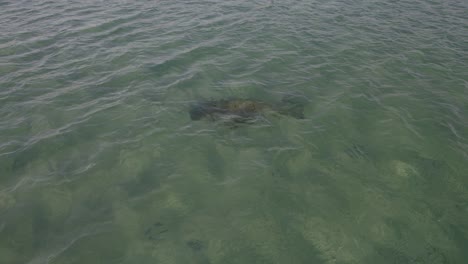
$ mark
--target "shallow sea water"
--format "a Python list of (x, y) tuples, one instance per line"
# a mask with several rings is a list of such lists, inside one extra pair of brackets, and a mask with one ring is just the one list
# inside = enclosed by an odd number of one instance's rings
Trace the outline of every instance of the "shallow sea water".
[[(126, 263), (466, 263), (468, 242), (468, 6), (464, 0), (431, 1), (341, 0), (323, 1), (289, 0), (175, 1), (42, 1), (0, 1), (0, 264)], [(291, 92), (305, 99), (304, 120), (268, 114), (256, 123), (234, 127), (208, 120), (191, 121), (188, 113), (189, 105), (202, 99), (255, 98), (275, 104)]]

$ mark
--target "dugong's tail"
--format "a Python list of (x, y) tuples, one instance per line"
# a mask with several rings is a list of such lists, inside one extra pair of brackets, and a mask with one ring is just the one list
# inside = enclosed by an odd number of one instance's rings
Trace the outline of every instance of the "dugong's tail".
[(281, 114), (291, 116), (297, 119), (304, 119), (304, 108), (307, 103), (307, 99), (303, 96), (294, 94), (286, 94), (282, 99), (278, 109), (276, 110)]

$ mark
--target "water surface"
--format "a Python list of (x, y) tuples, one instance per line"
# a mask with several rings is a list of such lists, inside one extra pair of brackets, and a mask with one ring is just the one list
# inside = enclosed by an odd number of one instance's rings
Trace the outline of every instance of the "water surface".
[[(462, 0), (370, 1), (310, 1), (306, 0), (266, 1), (87, 1), (6, 1), (0, 2), (0, 263), (20, 264), (105, 263), (462, 263), (468, 258), (468, 92), (468, 3)], [(305, 99), (304, 120), (267, 114), (258, 123), (233, 127), (217, 122), (189, 120), (188, 105), (203, 99), (256, 98), (275, 104), (291, 92)]]

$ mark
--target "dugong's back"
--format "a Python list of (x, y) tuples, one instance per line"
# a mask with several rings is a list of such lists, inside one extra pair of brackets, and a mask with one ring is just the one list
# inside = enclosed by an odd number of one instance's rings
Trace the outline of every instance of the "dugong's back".
[(300, 119), (304, 118), (303, 111), (303, 104), (298, 104), (297, 102), (293, 102), (284, 98), (281, 102), (275, 105), (270, 105), (260, 100), (248, 99), (241, 99), (236, 98), (232, 99), (227, 99), (207, 101), (202, 101), (191, 104), (189, 112), (191, 120), (200, 120), (208, 116), (212, 120), (225, 117), (231, 117), (232, 121), (241, 123), (254, 118), (259, 115), (263, 114), (267, 111), (271, 110), (281, 114), (291, 116)]

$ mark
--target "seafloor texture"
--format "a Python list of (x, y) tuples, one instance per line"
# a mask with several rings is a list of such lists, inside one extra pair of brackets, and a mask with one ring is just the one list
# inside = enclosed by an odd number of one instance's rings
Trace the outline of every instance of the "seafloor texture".
[[(468, 252), (468, 3), (464, 0), (431, 1), (427, 0), (356, 0), (174, 1), (60, 0), (50, 1), (0, 0), (0, 263), (19, 264), (123, 263), (128, 264), (326, 263), (346, 264), (405, 263), (466, 263)], [(195, 102), (228, 98), (254, 98), (275, 104), (289, 94), (299, 95), (306, 101), (303, 120), (264, 112), (255, 122), (234, 127), (208, 120), (190, 121), (189, 106)]]

